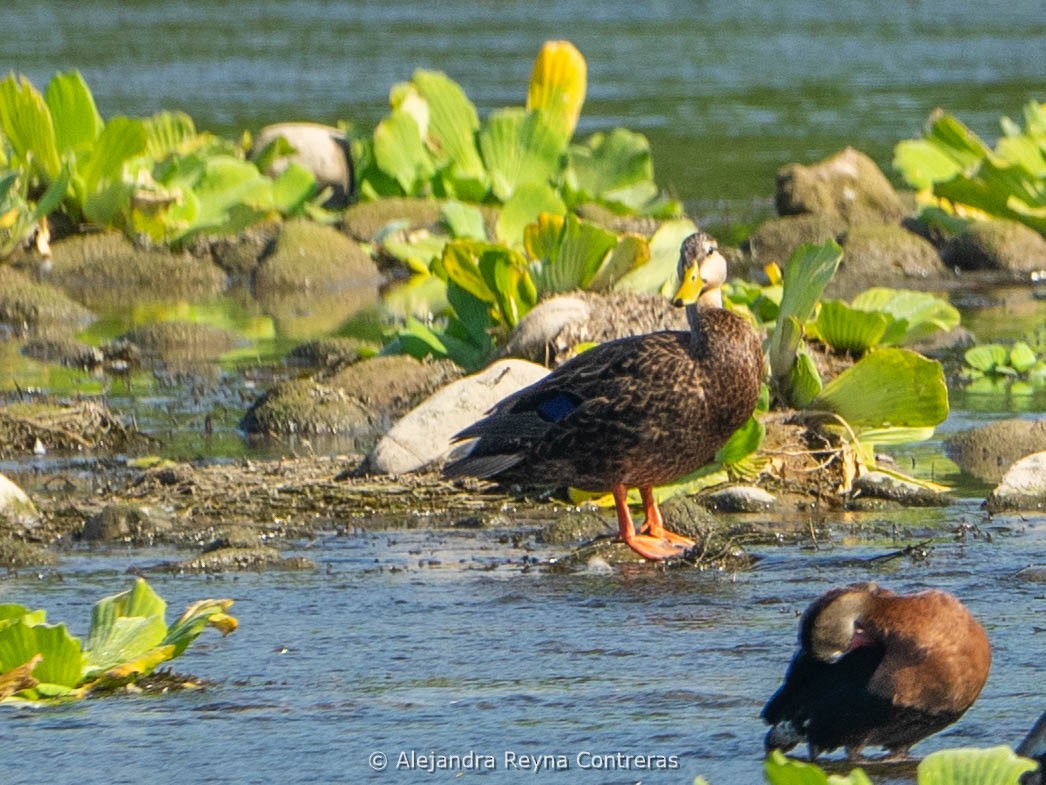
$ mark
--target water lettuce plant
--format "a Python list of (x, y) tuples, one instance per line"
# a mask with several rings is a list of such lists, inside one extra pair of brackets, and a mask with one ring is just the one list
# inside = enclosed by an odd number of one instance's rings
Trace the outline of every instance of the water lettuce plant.
[(973, 346), (964, 353), (966, 377), (970, 379), (993, 378), (1022, 378), (1031, 381), (1046, 381), (1046, 355), (1035, 351), (1026, 341), (1017, 341), (1010, 345), (996, 343)]
[(390, 113), (378, 123), (371, 137), (359, 137), (353, 143), (353, 156), (357, 164), (359, 193), (367, 200), (391, 196), (434, 196), (472, 202), (511, 206), (515, 197), (530, 203), (558, 203), (568, 208), (584, 202), (599, 202), (618, 212), (668, 216), (680, 214), (679, 203), (661, 198), (653, 178), (653, 166), (649, 143), (643, 135), (620, 128), (597, 133), (575, 144), (572, 139), (584, 101), (587, 66), (581, 53), (568, 41), (546, 41), (536, 58), (524, 106), (499, 108), (483, 120), (460, 86), (442, 72), (416, 69), (410, 81), (393, 86), (390, 92)]
[(992, 150), (975, 133), (957, 119), (940, 109), (933, 110), (927, 122), (921, 139), (900, 141), (894, 149), (894, 166), (911, 186), (919, 189), (920, 202), (930, 210), (942, 210), (946, 215), (967, 218), (994, 216), (1022, 222), (1046, 235), (1046, 104), (1033, 101), (1024, 106), (1024, 128), (1005, 116), (1001, 121), (1003, 135)]
[[(927, 755), (917, 766), (917, 785), (1020, 785), (1021, 775), (1036, 768), (1036, 762), (1019, 756), (1006, 745), (990, 748), (958, 748), (941, 750)], [(855, 768), (847, 775), (829, 775), (816, 764), (789, 758), (775, 749), (764, 762), (764, 775), (768, 785), (872, 785), (872, 780), (859, 768)]]
[(73, 699), (114, 689), (147, 675), (161, 664), (178, 656), (210, 625), (226, 635), (236, 629), (237, 619), (227, 614), (232, 600), (202, 600), (194, 603), (169, 627), (165, 621), (166, 602), (140, 577), (131, 589), (103, 599), (95, 604), (86, 643), (71, 635), (64, 624), (47, 624), (45, 610), (31, 610), (18, 604), (0, 604), (0, 701), (44, 702), (56, 699)]
[(14, 174), (22, 193), (46, 191), (28, 213), (34, 221), (59, 208), (75, 223), (89, 223), (147, 237), (158, 244), (180, 245), (200, 234), (233, 234), (269, 215), (315, 214), (319, 197), (313, 174), (295, 163), (274, 179), (263, 174), (254, 162), (246, 160), (242, 145), (197, 131), (191, 118), (183, 113), (162, 111), (148, 118), (101, 117), (88, 87), (78, 71), (55, 74), (42, 95), (27, 78), (10, 74), (0, 84), (0, 183)]

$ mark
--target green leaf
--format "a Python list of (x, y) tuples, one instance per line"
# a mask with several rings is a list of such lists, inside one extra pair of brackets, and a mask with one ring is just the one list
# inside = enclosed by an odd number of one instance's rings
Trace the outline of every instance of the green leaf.
[(168, 658), (178, 657), (209, 625), (217, 628), (224, 635), (233, 631), (237, 625), (236, 620), (225, 613), (232, 604), (232, 600), (221, 600), (205, 599), (194, 603), (170, 626), (159, 647), (172, 646), (173, 650)]
[(733, 466), (756, 451), (761, 445), (765, 437), (766, 427), (752, 416), (740, 428), (735, 431), (715, 456), (715, 461), (724, 466)]
[(658, 190), (653, 178), (653, 163), (648, 140), (641, 134), (617, 127), (608, 134), (600, 132), (588, 137), (582, 144), (570, 146), (568, 153), (568, 166), (565, 176), (567, 187), (572, 192), (575, 203), (596, 200), (633, 210), (640, 210), (657, 196)]
[(194, 122), (190, 116), (183, 112), (175, 111), (161, 111), (143, 120), (147, 139), (147, 155), (158, 162), (175, 153), (186, 152), (183, 148), (198, 137)]
[(786, 400), (793, 401), (790, 379), (797, 352), (802, 338), (802, 325), (809, 321), (815, 306), (842, 259), (842, 250), (833, 240), (820, 245), (803, 244), (794, 252), (783, 273), (782, 293), (777, 324), (767, 346), (772, 378), (776, 381)]
[(446, 161), (449, 165), (445, 178), (450, 189), (448, 195), (472, 201), (481, 201), (487, 190), (487, 173), (476, 145), (475, 135), (479, 128), (478, 113), (458, 84), (442, 73), (420, 69), (413, 74), (412, 81), (417, 91), (427, 104), (429, 112), (428, 143), (438, 161)]
[(1035, 769), (1037, 764), (1029, 759), (1020, 757), (1006, 745), (985, 749), (963, 748), (941, 750), (928, 755), (917, 765), (918, 785), (1018, 785), (1021, 774)]
[(397, 182), (407, 196), (423, 192), (422, 185), (430, 180), (436, 172), (432, 157), (426, 148), (415, 118), (405, 110), (395, 110), (380, 122), (374, 132), (374, 158), (379, 169)]
[(789, 380), (791, 395), (790, 401), (791, 405), (798, 409), (804, 409), (822, 390), (822, 380), (811, 355), (806, 351), (802, 349), (797, 352), (796, 360), (791, 369)]
[(894, 148), (893, 168), (900, 172), (909, 185), (917, 189), (931, 188), (934, 183), (947, 180), (961, 172), (961, 165), (937, 145), (926, 139), (900, 141)]
[(615, 284), (615, 288), (645, 293), (654, 293), (661, 292), (666, 298), (671, 296), (678, 287), (678, 263), (681, 244), (685, 238), (696, 231), (697, 227), (691, 220), (685, 218), (663, 221), (648, 241), (650, 257), (648, 261), (626, 274)]
[(867, 353), (861, 360), (828, 383), (810, 404), (811, 408), (834, 412), (855, 427), (918, 427), (938, 425), (948, 414), (947, 390), (941, 364), (904, 349), (883, 348)]
[(1006, 347), (1000, 344), (989, 344), (971, 347), (964, 354), (964, 359), (967, 364), (979, 371), (986, 374), (995, 373), (1007, 365), (1009, 357)]
[[(311, 170), (295, 162), (290, 162), (282, 172), (273, 179), (271, 193), (271, 207), (285, 216), (299, 215), (309, 198), (316, 193), (316, 181), (315, 176)], [(260, 202), (257, 207), (266, 207)]]
[(62, 164), (57, 145), (55, 130), (51, 113), (43, 97), (26, 77), (11, 74), (0, 83), (0, 130), (16, 156), (28, 165), (31, 171), (40, 175), (49, 181), (58, 177)]
[(860, 768), (852, 770), (848, 776), (834, 775), (829, 776), (816, 764), (789, 758), (778, 750), (773, 750), (764, 762), (764, 772), (767, 782), (771, 785), (872, 785), (871, 781)]
[(27, 624), (24, 619), (0, 629), (0, 673), (4, 673), (30, 661), (38, 652), (44, 656), (32, 673), (40, 682), (75, 688), (81, 680), (82, 662), (79, 640), (69, 635), (65, 625)]
[(855, 309), (838, 300), (827, 300), (821, 302), (817, 319), (812, 326), (817, 336), (824, 342), (837, 350), (859, 355), (880, 343), (890, 320), (887, 315), (879, 312)]
[(957, 309), (945, 300), (925, 292), (877, 287), (867, 290), (856, 296), (851, 303), (852, 308), (864, 311), (882, 311), (893, 318), (881, 340), (886, 344), (904, 344), (919, 340), (939, 331), (949, 330), (960, 324), (960, 315)]
[(46, 619), (46, 611), (42, 609), (34, 611), (31, 611), (24, 606), (16, 604), (0, 604), (0, 629), (18, 621), (24, 621), (27, 625), (32, 626), (45, 623)]
[(617, 242), (616, 234), (591, 222), (583, 221), (569, 212), (564, 216), (541, 214), (536, 224), (527, 227), (524, 233), (524, 244), (531, 261), (531, 272), (536, 286), (541, 293), (570, 291), (586, 288)]
[(1009, 364), (1018, 374), (1023, 374), (1035, 366), (1038, 361), (1037, 357), (1035, 353), (1025, 341), (1017, 341), (1011, 348), (1009, 354)]
[(606, 257), (587, 284), (586, 289), (593, 291), (607, 291), (616, 285), (624, 276), (648, 264), (651, 256), (649, 244), (645, 237), (632, 233), (619, 235), (617, 243)]
[(126, 662), (139, 658), (162, 641), (167, 631), (167, 626), (164, 619), (166, 604), (143, 579), (138, 579), (130, 590), (103, 599), (96, 603), (92, 612), (92, 622), (84, 653), (85, 677), (90, 677)]
[(532, 183), (519, 186), (500, 210), (496, 221), (495, 232), (498, 240), (514, 248), (522, 246), (526, 227), (537, 221), (543, 212), (562, 217), (566, 212), (567, 208), (555, 189), (549, 185)]
[(102, 131), (104, 123), (97, 109), (92, 95), (79, 71), (74, 71), (55, 75), (48, 85), (45, 95), (46, 102), (50, 110), (54, 125), (57, 148), (61, 152), (70, 151), (80, 152), (90, 148)]
[(483, 214), (477, 207), (453, 200), (449, 200), (442, 205), (441, 212), (441, 218), (450, 230), (453, 238), (487, 241), (485, 221)]
[(549, 127), (538, 113), (529, 113), (519, 108), (506, 108), (493, 113), (478, 136), (479, 147), (489, 172), (492, 192), (503, 203), (522, 185), (537, 185), (548, 186), (559, 173), (565, 148), (565, 140)]

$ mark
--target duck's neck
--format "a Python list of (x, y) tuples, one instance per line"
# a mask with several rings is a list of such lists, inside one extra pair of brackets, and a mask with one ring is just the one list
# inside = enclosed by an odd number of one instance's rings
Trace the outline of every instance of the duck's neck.
[(705, 291), (695, 303), (686, 306), (686, 314), (695, 342), (704, 342), (705, 327), (703, 321), (703, 316), (714, 309), (719, 309), (723, 308), (721, 290), (717, 287)]

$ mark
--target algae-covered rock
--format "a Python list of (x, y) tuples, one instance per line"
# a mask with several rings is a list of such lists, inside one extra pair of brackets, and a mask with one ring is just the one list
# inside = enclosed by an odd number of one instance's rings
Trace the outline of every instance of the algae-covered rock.
[(33, 566), (42, 566), (54, 564), (57, 560), (56, 556), (39, 545), (16, 538), (0, 536), (0, 568), (11, 569), (16, 569)]
[(210, 253), (215, 263), (230, 276), (233, 281), (238, 282), (249, 281), (263, 258), (271, 253), (282, 228), (281, 221), (275, 219), (263, 221), (247, 228), (235, 237), (212, 237), (209, 242)]
[(38, 338), (27, 341), (22, 349), (23, 354), (41, 362), (57, 363), (67, 367), (85, 370), (91, 370), (101, 366), (105, 359), (102, 351), (96, 347), (90, 346), (70, 337), (57, 337), (53, 338)]
[(195, 257), (187, 253), (174, 253), (164, 250), (138, 248), (121, 234), (102, 233), (70, 236), (52, 245), (52, 268), (44, 280), (61, 288), (73, 298), (89, 307), (116, 309), (135, 303), (202, 299), (215, 296), (225, 288), (226, 274), (208, 259)]
[(905, 215), (904, 204), (884, 174), (869, 156), (851, 147), (847, 148), (813, 165), (791, 164), (778, 171), (775, 203), (779, 214), (783, 216), (810, 213), (837, 217), (850, 226), (865, 223), (898, 223)]
[(760, 266), (776, 262), (784, 267), (798, 247), (803, 244), (819, 244), (839, 238), (846, 228), (846, 223), (835, 215), (805, 214), (803, 215), (792, 215), (766, 221), (755, 230), (748, 240), (748, 248), (753, 261)]
[(325, 384), (338, 388), (368, 408), (384, 421), (390, 423), (404, 414), (423, 399), (447, 383), (460, 377), (462, 373), (460, 367), (450, 361), (423, 362), (406, 355), (375, 356), (344, 368), (323, 380)]
[(190, 559), (162, 565), (156, 569), (168, 572), (183, 573), (213, 573), (243, 571), (282, 570), (310, 570), (315, 568), (316, 564), (306, 557), (284, 557), (274, 548), (266, 546), (247, 547), (224, 547), (207, 551)]
[(60, 336), (75, 332), (87, 326), (95, 318), (90, 311), (54, 286), (33, 281), (22, 272), (6, 265), (0, 264), (0, 326), (5, 326), (17, 335)]
[(305, 342), (293, 348), (286, 356), (286, 361), (291, 364), (326, 370), (335, 370), (357, 362), (365, 356), (374, 354), (381, 348), (376, 345), (356, 338), (333, 336)]
[(986, 506), (992, 512), (1009, 510), (1046, 511), (1046, 450), (1023, 457), (1011, 465), (987, 499)]
[(1019, 419), (1007, 419), (953, 435), (946, 440), (946, 452), (965, 472), (988, 482), (999, 482), (1007, 470), (1014, 462), (1027, 455), (1046, 450), (1046, 420), (1035, 421)]
[(828, 289), (829, 294), (836, 296), (843, 294), (851, 295), (871, 286), (910, 286), (914, 283), (940, 279), (949, 273), (936, 249), (930, 242), (898, 225), (879, 223), (854, 226), (846, 232), (843, 245), (844, 255), (839, 270), (830, 283)]
[(997, 270), (1020, 274), (1046, 269), (1046, 240), (1037, 232), (1024, 224), (1004, 219), (992, 219), (973, 222), (946, 246), (945, 253), (948, 264), (967, 270)]
[(372, 260), (358, 244), (331, 227), (304, 220), (291, 220), (284, 225), (271, 254), (264, 259), (255, 274), (254, 283), (255, 296), (279, 324), (281, 334), (287, 336), (312, 336), (332, 331), (353, 314), (378, 300), (378, 289), (383, 280)]
[(370, 433), (374, 427), (374, 413), (352, 396), (340, 389), (308, 379), (294, 379), (279, 382), (251, 406), (239, 426), (249, 433), (277, 435), (297, 433), (310, 434), (345, 434), (352, 435)]
[(343, 218), (344, 231), (359, 242), (372, 242), (379, 233), (390, 224), (409, 231), (431, 226), (440, 220), (440, 203), (434, 199), (420, 198), (386, 198), (375, 201), (360, 202), (349, 207), (345, 212)]

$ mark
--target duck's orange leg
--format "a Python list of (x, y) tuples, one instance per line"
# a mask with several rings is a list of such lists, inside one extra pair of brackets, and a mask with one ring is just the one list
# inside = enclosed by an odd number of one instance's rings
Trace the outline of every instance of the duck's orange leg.
[(655, 499), (652, 487), (648, 486), (643, 486), (639, 488), (645, 511), (645, 524), (640, 528), (640, 533), (667, 540), (685, 549), (693, 547), (696, 543), (690, 538), (671, 531), (664, 528), (664, 520)]
[[(627, 502), (627, 492), (624, 485), (619, 484), (614, 486), (612, 490), (619, 523), (619, 538), (635, 551), (645, 558), (656, 561), (667, 559), (681, 555), (688, 546), (670, 540), (665, 537), (648, 534), (641, 534), (636, 532), (630, 511)], [(660, 512), (656, 515), (660, 519)]]

